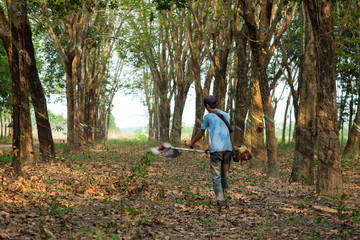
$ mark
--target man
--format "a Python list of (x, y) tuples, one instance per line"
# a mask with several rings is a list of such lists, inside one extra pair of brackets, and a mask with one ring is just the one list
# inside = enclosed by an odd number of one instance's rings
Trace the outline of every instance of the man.
[(206, 129), (209, 128), (210, 138), (210, 170), (213, 183), (213, 186), (216, 197), (218, 211), (220, 212), (222, 208), (227, 206), (225, 197), (224, 193), (228, 188), (228, 175), (231, 161), (232, 157), (232, 146), (230, 137), (230, 133), (229, 129), (226, 124), (219, 116), (213, 113), (217, 112), (223, 115), (229, 123), (229, 118), (228, 114), (218, 109), (216, 99), (213, 95), (209, 95), (204, 98), (203, 103), (206, 109), (209, 113), (205, 115), (202, 126), (200, 131), (191, 142), (189, 141), (185, 141), (186, 146), (190, 147), (203, 137)]

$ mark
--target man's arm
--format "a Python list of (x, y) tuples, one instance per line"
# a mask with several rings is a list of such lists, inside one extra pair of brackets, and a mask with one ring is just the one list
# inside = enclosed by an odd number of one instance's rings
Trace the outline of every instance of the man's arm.
[(191, 147), (193, 145), (204, 136), (205, 130), (202, 130), (202, 128), (191, 142), (189, 141), (185, 141), (184, 144), (189, 147)]

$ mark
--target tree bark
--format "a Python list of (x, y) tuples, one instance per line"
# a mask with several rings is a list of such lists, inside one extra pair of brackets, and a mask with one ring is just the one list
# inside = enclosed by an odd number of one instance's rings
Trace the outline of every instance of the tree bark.
[(213, 63), (211, 63), (210, 67), (207, 71), (205, 79), (205, 82), (202, 86), (201, 79), (201, 68), (204, 56), (204, 47), (206, 38), (205, 33), (206, 19), (207, 21), (206, 13), (211, 2), (209, 1), (193, 1), (189, 7), (191, 15), (188, 22), (187, 27), (188, 38), (190, 51), (190, 58), (191, 64), (192, 76), (194, 80), (195, 90), (195, 119), (194, 126), (192, 134), (192, 138), (194, 138), (201, 127), (205, 108), (204, 109), (203, 103), (204, 96), (209, 94), (210, 85), (213, 74)]
[(313, 32), (311, 26), (309, 12), (305, 11), (305, 23), (306, 31), (304, 59), (301, 72), (304, 73), (300, 76), (303, 78), (299, 81), (301, 83), (300, 90), (300, 101), (298, 107), (298, 118), (296, 122), (295, 147), (293, 166), (289, 181), (290, 183), (300, 181), (309, 185), (314, 183), (313, 165), (314, 159), (315, 136), (317, 131), (315, 118), (316, 110), (316, 93), (314, 90), (317, 86), (316, 80), (317, 72), (316, 66), (313, 62), (317, 62), (316, 55), (316, 46)]
[(182, 124), (181, 122), (187, 94), (187, 92), (189, 88), (189, 86), (187, 86), (187, 89), (183, 89), (183, 92), (185, 93), (186, 91), (186, 94), (178, 94), (179, 95), (175, 96), (175, 104), (173, 117), (172, 128), (170, 138), (171, 142), (176, 143), (180, 143), (181, 141), (181, 128)]
[(3, 129), (4, 124), (3, 120), (4, 118), (4, 114), (2, 106), (0, 106), (0, 123), (1, 133), (0, 138), (3, 139), (4, 137), (4, 131), (3, 133), (4, 127)]
[(51, 128), (48, 115), (46, 99), (43, 90), (39, 77), (36, 64), (33, 42), (32, 41), (32, 33), (29, 20), (26, 16), (24, 24), (23, 32), (24, 42), (24, 48), (23, 52), (24, 56), (24, 72), (30, 92), (33, 106), (34, 108), (36, 120), (40, 152), (40, 159), (45, 162), (49, 161), (51, 157), (55, 157), (55, 152), (54, 145)]
[(27, 17), (25, 7), (21, 2), (14, 1), (8, 8), (10, 29), (9, 33), (10, 39), (8, 47), (5, 43), (7, 51), (10, 70), (12, 77), (12, 97), (13, 111), (12, 115), (13, 121), (13, 160), (12, 164), (15, 174), (22, 175), (22, 169), (24, 165), (35, 165), (35, 158), (32, 134), (31, 117), (30, 112), (28, 90), (25, 75), (25, 64), (24, 43), (25, 39), (24, 32)]
[(250, 162), (250, 169), (256, 170), (265, 173), (266, 171), (266, 162), (264, 148), (265, 148), (264, 141), (264, 131), (263, 114), (263, 110), (261, 98), (259, 82), (257, 78), (257, 69), (254, 67), (252, 67), (252, 71), (250, 91), (252, 96), (249, 113), (249, 120), (248, 120), (250, 128), (251, 134), (251, 152), (254, 158)]
[(284, 113), (283, 127), (282, 132), (282, 143), (285, 144), (286, 128), (287, 123), (285, 122), (287, 122), (287, 118), (288, 110), (290, 104), (291, 94), (289, 94), (286, 104), (285, 110)]
[[(353, 110), (353, 101), (354, 95), (353, 88), (351, 84), (351, 79), (349, 79), (345, 98), (345, 100), (347, 95), (351, 92), (351, 98), (349, 106), (350, 110), (349, 119), (349, 123), (348, 140), (346, 143), (343, 153), (343, 155), (353, 154), (356, 156), (360, 156), (360, 106), (359, 102), (360, 96), (360, 89), (358, 86), (358, 101), (355, 119), (354, 118), (354, 122), (352, 122)], [(358, 42), (356, 45), (357, 52), (357, 56), (360, 56), (360, 52)], [(360, 7), (360, 1), (358, 1), (358, 7)], [(342, 136), (343, 134), (343, 127), (342, 129)], [(342, 121), (342, 119), (339, 120)], [(360, 21), (360, 16), (359, 19)]]
[(250, 98), (249, 91), (248, 70), (247, 37), (247, 30), (246, 25), (243, 25), (240, 31), (234, 30), (235, 34), (236, 50), (237, 61), (236, 64), (237, 82), (235, 87), (236, 89), (235, 105), (234, 120), (235, 125), (233, 142), (234, 146), (245, 144), (244, 138), (245, 136), (245, 122), (247, 113), (249, 108)]
[(317, 77), (317, 102), (316, 111), (317, 123), (318, 145), (318, 171), (316, 189), (318, 194), (333, 194), (339, 196), (342, 192), (342, 184), (341, 163), (339, 137), (339, 126), (337, 118), (336, 91), (336, 78), (335, 71), (336, 67), (333, 28), (333, 19), (330, 7), (330, 0), (312, 1), (306, 0), (304, 3), (305, 8), (309, 13), (312, 28), (314, 33), (316, 45), (317, 63), (318, 72)]
[[(276, 28), (277, 25), (283, 17), (283, 2), (275, 2), (270, 0), (266, 0), (258, 2), (246, 1), (242, 0), (240, 4), (242, 8), (243, 14), (248, 30), (248, 35), (251, 40), (250, 44), (252, 55), (252, 74), (256, 74), (251, 77), (257, 80), (251, 82), (257, 84), (261, 93), (260, 96), (261, 105), (263, 108), (264, 115), (259, 115), (254, 118), (258, 123), (257, 127), (258, 137), (260, 138), (260, 132), (265, 125), (260, 126), (261, 122), (263, 125), (263, 118), (267, 119), (266, 130), (267, 161), (268, 165), (268, 175), (270, 176), (277, 177), (279, 172), (279, 163), (277, 157), (277, 148), (275, 132), (275, 127), (273, 117), (275, 110), (272, 104), (272, 96), (270, 93), (273, 88), (271, 87), (276, 84), (274, 81), (270, 82), (267, 76), (266, 70), (271, 58), (274, 53), (275, 49), (279, 44), (281, 36), (287, 29), (290, 24), (296, 9), (297, 3), (295, 2), (288, 10), (291, 8), (290, 14), (286, 15), (282, 23), (280, 28)], [(256, 106), (259, 106), (258, 102), (257, 104), (252, 104), (252, 114), (260, 114), (259, 110), (254, 112)], [(254, 140), (252, 138), (252, 144), (260, 144), (261, 139)], [(260, 15), (254, 10), (258, 8), (260, 11)], [(257, 147), (255, 151), (261, 151)], [(250, 122), (254, 123), (253, 118)]]

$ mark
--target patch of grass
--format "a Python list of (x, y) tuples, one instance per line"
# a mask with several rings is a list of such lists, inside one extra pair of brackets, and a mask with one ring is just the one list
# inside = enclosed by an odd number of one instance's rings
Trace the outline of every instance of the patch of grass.
[(280, 142), (278, 142), (277, 149), (279, 153), (291, 152), (292, 151), (295, 149), (295, 143), (291, 142), (292, 143), (286, 143), (284, 144)]
[(0, 138), (0, 144), (11, 144), (12, 143), (12, 139), (7, 137), (3, 138)]
[(216, 220), (212, 219), (206, 219), (200, 218), (200, 220), (201, 224), (207, 228), (207, 229), (211, 231), (215, 231), (214, 225), (216, 224)]
[(208, 166), (208, 161), (203, 161), (205, 162), (197, 162), (196, 165), (198, 165), (201, 169), (203, 172)]
[(62, 142), (58, 143), (54, 143), (54, 147), (56, 151), (57, 152), (59, 153), (68, 152), (69, 150), (67, 147), (66, 143)]
[(12, 155), (9, 153), (4, 153), (4, 155), (0, 155), (0, 162), (3, 163), (11, 163), (12, 161)]

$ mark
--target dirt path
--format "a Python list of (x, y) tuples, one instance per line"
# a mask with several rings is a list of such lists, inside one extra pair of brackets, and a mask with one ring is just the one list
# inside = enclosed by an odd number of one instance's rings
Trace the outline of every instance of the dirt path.
[(0, 149), (5, 150), (10, 150), (12, 146), (11, 144), (0, 144)]
[[(3, 150), (11, 150), (12, 146), (12, 144), (0, 144), (0, 149)], [(65, 143), (66, 141), (66, 139), (54, 139), (54, 143)], [(36, 142), (33, 144), (37, 145), (40, 143)]]
[(57, 155), (58, 159), (50, 165), (41, 165), (33, 169), (25, 169), (27, 176), (16, 180), (6, 174), (6, 169), (2, 168), (3, 183), (0, 187), (0, 239), (163, 239), (359, 239), (360, 229), (359, 206), (360, 197), (359, 180), (360, 164), (355, 161), (345, 160), (344, 175), (347, 201), (323, 200), (316, 196), (313, 187), (307, 187), (300, 184), (286, 184), (291, 163), (291, 154), (282, 156), (281, 179), (270, 179), (263, 175), (249, 171), (246, 165), (232, 164), (230, 176), (230, 191), (229, 208), (220, 213), (216, 212), (215, 201), (209, 174), (209, 161), (207, 156), (194, 153), (184, 153), (177, 159), (168, 159), (162, 156), (153, 157), (143, 151), (152, 146), (146, 144), (128, 140), (109, 143), (95, 146), (76, 155)]

